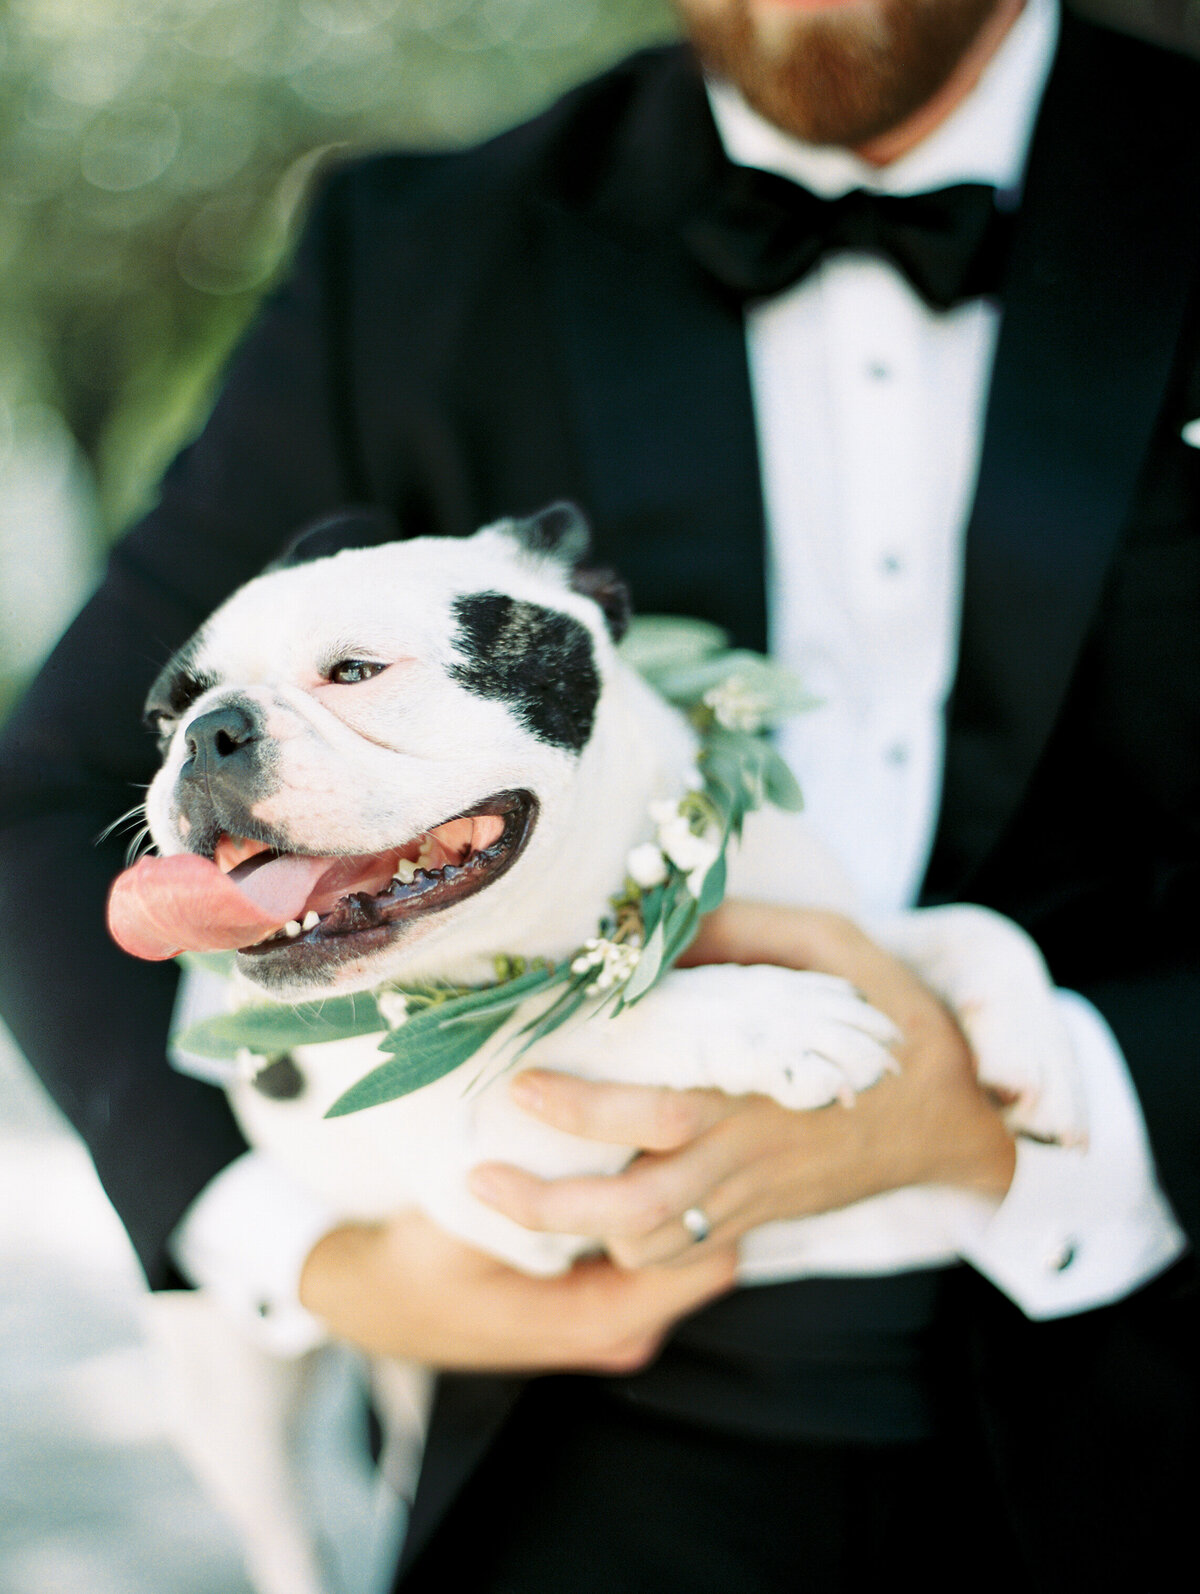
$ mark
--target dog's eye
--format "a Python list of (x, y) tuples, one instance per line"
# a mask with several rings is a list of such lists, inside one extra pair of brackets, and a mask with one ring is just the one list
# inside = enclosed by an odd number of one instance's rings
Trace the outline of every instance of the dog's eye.
[(388, 667), (382, 663), (359, 659), (342, 659), (327, 670), (327, 678), (330, 682), (338, 684), (358, 684), (379, 674)]

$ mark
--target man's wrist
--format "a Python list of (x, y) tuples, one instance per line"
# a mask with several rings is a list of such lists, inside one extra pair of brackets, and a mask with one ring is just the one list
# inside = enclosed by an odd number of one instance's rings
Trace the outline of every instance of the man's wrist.
[(315, 1317), (329, 1324), (336, 1320), (347, 1282), (359, 1274), (378, 1242), (379, 1226), (356, 1223), (345, 1223), (332, 1228), (318, 1238), (301, 1265), (297, 1290), (300, 1305)]

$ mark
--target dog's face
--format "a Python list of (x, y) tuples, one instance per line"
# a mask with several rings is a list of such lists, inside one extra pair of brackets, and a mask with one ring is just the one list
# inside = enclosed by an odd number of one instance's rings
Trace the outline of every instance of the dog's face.
[(277, 993), (372, 984), (402, 970), (419, 944), (454, 936), (456, 949), (487, 955), (511, 945), (535, 899), (545, 900), (546, 872), (558, 866), (576, 784), (613, 656), (605, 617), (598, 604), (570, 587), (582, 523), (561, 505), (530, 521), (490, 527), (468, 539), (425, 539), (350, 550), (267, 573), (236, 593), (164, 669), (149, 696), (146, 714), (161, 737), (165, 761), (147, 796), (148, 825), (161, 856), (189, 853), (209, 860), (282, 925), (239, 952), (239, 968)]

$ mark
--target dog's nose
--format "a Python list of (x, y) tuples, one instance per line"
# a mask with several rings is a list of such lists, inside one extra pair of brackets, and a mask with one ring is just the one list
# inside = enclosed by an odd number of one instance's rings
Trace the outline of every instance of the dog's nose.
[(247, 745), (259, 740), (259, 729), (253, 717), (245, 708), (237, 704), (229, 704), (211, 710), (199, 716), (188, 725), (185, 735), (189, 758), (203, 769), (214, 770)]

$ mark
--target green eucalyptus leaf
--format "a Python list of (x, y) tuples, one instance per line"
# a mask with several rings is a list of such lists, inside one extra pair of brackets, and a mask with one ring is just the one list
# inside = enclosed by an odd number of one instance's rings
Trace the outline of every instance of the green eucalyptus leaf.
[(439, 1080), (469, 1060), (507, 1020), (507, 1013), (494, 1013), (465, 1022), (440, 1022), (436, 1009), (428, 1009), (388, 1035), (380, 1049), (390, 1053), (389, 1059), (367, 1074), (333, 1103), (324, 1116), (330, 1118), (345, 1116), (402, 1097)]
[(703, 752), (701, 767), (710, 796), (724, 811), (729, 812), (738, 803), (744, 800), (744, 780), (745, 756), (736, 733), (713, 731)]
[(804, 804), (801, 789), (790, 768), (774, 749), (770, 749), (770, 755), (764, 766), (764, 789), (767, 800), (780, 809), (795, 812), (802, 811)]
[(660, 920), (667, 889), (662, 885), (658, 885), (646, 892), (642, 899), (642, 923), (644, 940), (648, 944)]
[(203, 1020), (172, 1039), (175, 1047), (210, 1058), (234, 1059), (243, 1048), (265, 1056), (299, 1047), (384, 1031), (387, 1027), (372, 993), (358, 993), (293, 1005), (274, 1004), (250, 1006)]
[(520, 1032), (524, 1038), (514, 1057), (520, 1058), (539, 1040), (559, 1027), (575, 1014), (588, 999), (584, 983), (580, 983), (568, 989), (547, 1012)]
[[(569, 1008), (572, 1013), (578, 1005), (574, 1000), (577, 994), (585, 992), (586, 988), (595, 978), (598, 970), (590, 969), (580, 974), (572, 976), (565, 988), (547, 1008), (524, 1025), (518, 1033), (522, 1037), (531, 1035), (536, 1029), (539, 1035), (547, 1033), (561, 1023)], [(533, 1043), (529, 1040), (525, 1046)]]
[(658, 675), (705, 658), (724, 649), (728, 640), (727, 634), (719, 627), (708, 622), (674, 616), (649, 615), (633, 617), (619, 648), (622, 659), (658, 689)]
[(538, 969), (495, 986), (485, 986), (464, 996), (452, 999), (431, 1010), (438, 1013), (442, 1024), (469, 1022), (493, 1014), (507, 1014), (535, 992), (561, 982), (569, 976), (566, 966), (555, 969)]
[(673, 907), (667, 919), (665, 930), (664, 967), (670, 967), (686, 948), (694, 937), (699, 924), (699, 913), (697, 901), (686, 892)]
[(726, 887), (727, 869), (725, 851), (722, 851), (705, 876), (698, 901), (698, 913), (702, 915), (713, 911), (724, 899)]
[(650, 989), (657, 978), (662, 965), (666, 939), (664, 921), (660, 915), (643, 949), (629, 981), (622, 988), (623, 1005), (631, 1005)]
[(739, 650), (709, 658), (684, 661), (672, 667), (660, 669), (654, 684), (660, 692), (674, 702), (690, 704), (702, 701), (706, 692), (732, 683), (761, 701), (763, 718), (779, 718), (788, 711), (787, 705), (794, 700), (801, 701), (800, 686), (785, 672), (754, 654)]

